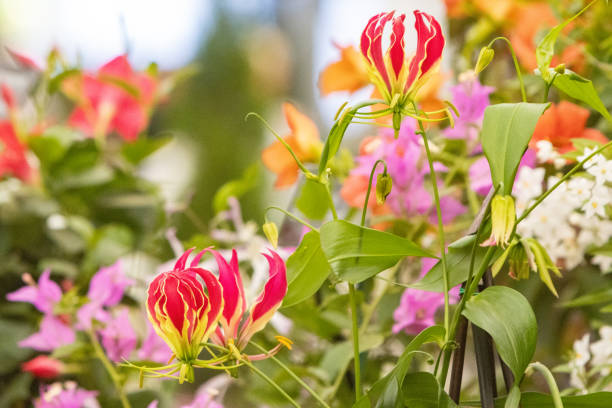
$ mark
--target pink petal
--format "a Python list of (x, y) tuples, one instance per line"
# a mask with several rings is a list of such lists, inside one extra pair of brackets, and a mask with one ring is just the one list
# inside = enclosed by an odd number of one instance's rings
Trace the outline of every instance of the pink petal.
[(186, 250), (177, 261), (173, 269), (176, 270), (184, 270), (186, 265), (187, 259), (192, 251), (195, 249), (193, 248), (189, 248), (191, 249)]
[(48, 314), (43, 317), (41, 322), (39, 331), (23, 340), (17, 344), (21, 347), (26, 347), (41, 351), (52, 351), (59, 347), (73, 343), (75, 340), (75, 333), (70, 327), (66, 325), (59, 319), (52, 315)]
[(405, 15), (401, 14), (393, 19), (393, 27), (391, 37), (391, 44), (389, 48), (389, 55), (396, 79), (397, 77), (398, 79), (404, 62), (404, 49), (405, 45), (404, 38), (405, 27), (404, 25)]
[(382, 48), (382, 38), (384, 30), (384, 27), (389, 20), (393, 17), (394, 12), (389, 12), (382, 17), (379, 21), (373, 32), (372, 41), (369, 51), (370, 57), (388, 88), (389, 92), (391, 92), (391, 86), (384, 59)]

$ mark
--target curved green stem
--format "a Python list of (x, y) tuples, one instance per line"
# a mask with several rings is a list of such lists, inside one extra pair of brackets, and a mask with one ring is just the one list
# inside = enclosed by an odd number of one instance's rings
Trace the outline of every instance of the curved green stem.
[(277, 206), (270, 206), (265, 209), (264, 214), (264, 218), (267, 213), (267, 212), (272, 209), (282, 212), (282, 213), (314, 231), (318, 231), (318, 229), (304, 220), (296, 216), (288, 211), (281, 208)]
[(239, 360), (246, 365), (280, 393), (282, 395), (295, 407), (300, 408), (300, 405), (290, 396), (273, 380), (249, 361), (246, 359)]
[(356, 398), (356, 402), (361, 396), (360, 364), (359, 351), (359, 341), (358, 318), (358, 313), (357, 306), (355, 285), (349, 282), (349, 295), (351, 307), (352, 323), (353, 350), (354, 358), (355, 392)]
[[(436, 210), (438, 227), (438, 238), (440, 249), (443, 273), (444, 289), (444, 317), (445, 339), (448, 342), (450, 314), (449, 313), (449, 280), (446, 257), (446, 253), (445, 236), (441, 210), (439, 194), (436, 175), (433, 164), (433, 160), (422, 121), (417, 120), (419, 127), (419, 131), (415, 133), (421, 134), (425, 149), (429, 167)], [(415, 104), (414, 106), (415, 110), (417, 109)]]
[(367, 191), (364, 204), (362, 211), (361, 222), (360, 226), (364, 227), (365, 225), (366, 218), (369, 199), (371, 192), (372, 184), (375, 171), (379, 163), (384, 163), (384, 173), (388, 172), (387, 171), (387, 165), (383, 159), (378, 159), (374, 164), (371, 171), (369, 178)]
[(286, 365), (273, 355), (268, 352), (265, 348), (251, 341), (250, 344), (257, 348), (265, 354), (267, 354), (271, 360), (272, 360), (276, 363), (283, 369), (297, 382), (315, 398), (323, 407), (330, 408), (330, 406), (307, 384), (300, 378)]
[(506, 42), (510, 50), (513, 60), (515, 68), (520, 85), (522, 100), (523, 102), (527, 102), (525, 88), (520, 68), (515, 52), (511, 43), (506, 37), (501, 36), (495, 38), (489, 43), (487, 47), (489, 48), (498, 40), (502, 40)]
[(563, 408), (563, 404), (558, 387), (554, 378), (552, 374), (548, 368), (544, 365), (539, 362), (534, 362), (528, 365), (528, 369), (533, 369), (538, 371), (544, 376), (550, 391), (553, 400), (554, 408)]
[(112, 364), (107, 357), (99, 342), (95, 333), (91, 330), (87, 332), (95, 352), (97, 358), (100, 360), (112, 381), (115, 388), (117, 392), (123, 408), (132, 408), (125, 394), (118, 374)]

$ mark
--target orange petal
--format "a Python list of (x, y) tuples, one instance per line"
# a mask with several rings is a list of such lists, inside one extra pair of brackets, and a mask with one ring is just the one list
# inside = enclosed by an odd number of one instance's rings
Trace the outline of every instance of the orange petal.
[(357, 50), (352, 46), (346, 47), (339, 47), (341, 52), (341, 59), (327, 66), (321, 73), (319, 79), (319, 88), (323, 96), (333, 92), (343, 91), (354, 92), (370, 83), (365, 62)]
[[(280, 141), (276, 141), (262, 151), (262, 161), (266, 167), (277, 175), (277, 180), (274, 187), (281, 188), (290, 186), (297, 180), (299, 172), (299, 168), (290, 153)], [(295, 143), (291, 137), (285, 139), (293, 149)]]
[(284, 114), (291, 131), (291, 136), (295, 143), (291, 145), (297, 157), (304, 161), (315, 161), (318, 157), (321, 142), (318, 129), (315, 123), (307, 116), (296, 109), (291, 103), (285, 102), (283, 105)]

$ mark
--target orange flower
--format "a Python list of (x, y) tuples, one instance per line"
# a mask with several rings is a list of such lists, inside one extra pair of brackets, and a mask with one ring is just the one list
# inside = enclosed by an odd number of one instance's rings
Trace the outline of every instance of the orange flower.
[[(292, 149), (299, 160), (303, 162), (315, 162), (319, 158), (322, 147), (318, 130), (314, 122), (307, 116), (300, 112), (291, 103), (283, 103), (283, 109), (286, 120), (289, 126), (291, 133), (283, 139)], [(275, 188), (285, 188), (294, 184), (298, 177), (300, 169), (290, 153), (280, 141), (276, 141), (262, 151), (262, 159), (265, 166), (277, 175), (277, 179), (275, 183)]]
[(530, 148), (537, 148), (537, 142), (543, 140), (549, 141), (556, 149), (559, 153), (563, 154), (575, 150), (571, 140), (575, 138), (583, 138), (593, 140), (602, 143), (607, 143), (608, 140), (599, 130), (585, 127), (586, 122), (590, 113), (588, 110), (570, 102), (563, 101), (558, 104), (553, 104), (540, 118), (537, 124), (532, 138), (530, 142)]
[[(550, 28), (560, 23), (553, 13), (549, 4), (545, 3), (532, 3), (515, 7), (511, 14), (510, 18), (514, 23), (511, 29), (508, 30), (507, 34), (514, 48), (519, 60), (524, 67), (529, 70), (533, 70), (538, 67), (535, 54), (536, 47), (535, 38), (539, 31)], [(563, 62), (567, 67), (572, 69), (577, 72), (581, 72), (584, 67), (584, 61), (583, 44), (577, 43), (569, 46), (564, 49), (560, 58), (555, 56), (551, 62), (551, 66), (555, 66)]]
[(371, 83), (370, 82), (366, 64), (359, 52), (352, 46), (343, 47), (336, 44), (335, 45), (341, 52), (340, 60), (329, 64), (321, 73), (319, 79), (319, 87), (322, 95), (327, 95), (332, 92), (345, 91), (352, 93)]

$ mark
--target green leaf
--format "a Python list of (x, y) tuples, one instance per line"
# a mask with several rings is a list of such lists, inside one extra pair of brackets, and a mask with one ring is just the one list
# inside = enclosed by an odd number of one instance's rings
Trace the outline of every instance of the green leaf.
[(608, 120), (612, 122), (612, 118), (600, 98), (591, 81), (573, 72), (570, 71), (563, 74), (557, 75), (553, 83), (554, 86), (571, 97), (579, 100), (587, 104), (598, 112)]
[(518, 166), (531, 138), (538, 120), (549, 105), (548, 103), (542, 104), (520, 102), (511, 104), (507, 103), (492, 105), (486, 108), (482, 125), (481, 138), (484, 152), (490, 165), (493, 186), (504, 185), (498, 194), (505, 195), (510, 195)]
[(30, 138), (28, 142), (29, 146), (36, 155), (40, 161), (42, 166), (47, 167), (55, 163), (64, 157), (64, 155), (72, 143), (80, 138), (80, 135), (73, 129), (60, 126), (53, 126), (53, 127), (46, 129), (42, 135)]
[(122, 146), (121, 153), (126, 160), (135, 165), (140, 163), (144, 159), (165, 145), (173, 139), (171, 137), (149, 138), (142, 137), (131, 143), (126, 143)]
[(259, 174), (259, 167), (257, 163), (255, 163), (245, 169), (241, 178), (229, 181), (220, 187), (215, 194), (213, 198), (213, 208), (216, 214), (224, 210), (228, 207), (228, 199), (231, 197), (239, 198), (240, 197), (250, 190), (255, 187)]
[(564, 307), (577, 307), (588, 306), (601, 303), (608, 302), (612, 302), (612, 287), (584, 295), (576, 298), (563, 304)]
[(465, 308), (462, 314), (474, 324), (486, 331), (492, 336), (500, 356), (512, 371), (515, 379), (519, 384), (525, 370), (530, 362), (535, 351), (537, 339), (537, 322), (531, 306), (524, 296), (515, 290), (505, 286), (493, 286), (472, 297), (466, 303)]
[[(562, 400), (564, 408), (609, 408), (612, 400), (612, 392), (598, 392), (584, 395), (568, 396), (563, 396)], [(550, 395), (532, 392), (526, 392), (522, 394), (520, 402), (522, 408), (549, 408), (553, 407), (553, 401)], [(504, 397), (496, 400), (495, 408), (503, 408), (507, 397)]]
[(406, 347), (399, 359), (395, 367), (385, 376), (377, 381), (365, 395), (352, 407), (355, 408), (368, 408), (372, 407), (381, 408), (394, 407), (401, 407), (403, 401), (397, 396), (402, 393), (400, 387), (404, 380), (410, 367), (413, 355), (420, 349), (423, 344), (435, 342), (440, 346), (442, 345), (445, 333), (445, 329), (441, 326), (431, 326), (419, 333)]
[(321, 248), (320, 236), (317, 231), (309, 231), (303, 238), (297, 250), (286, 260), (288, 288), (287, 293), (283, 301), (283, 307), (288, 307), (296, 304), (312, 296), (321, 286), (325, 281), (331, 272), (331, 268)]
[(328, 211), (329, 207), (328, 194), (326, 186), (314, 180), (307, 179), (302, 187), (300, 194), (296, 201), (296, 207), (307, 217), (314, 220), (320, 220), (324, 218)]
[(431, 373), (425, 372), (418, 372), (406, 375), (402, 384), (402, 390), (404, 406), (412, 408), (456, 408), (457, 406), (450, 398), (447, 393), (442, 390), (436, 378)]
[[(449, 245), (446, 259), (449, 273), (449, 286), (453, 287), (465, 281), (468, 277), (470, 264), (471, 252), (475, 235), (471, 235), (462, 238), (454, 242)], [(406, 285), (408, 287), (433, 292), (444, 292), (444, 287), (443, 270), (441, 262), (437, 262), (434, 266), (421, 280), (415, 283)], [(487, 248), (477, 245), (474, 261), (474, 273), (478, 269), (484, 258)]]
[(552, 28), (544, 37), (536, 47), (536, 60), (543, 79), (548, 83), (551, 79), (551, 75), (548, 69), (554, 55), (554, 47), (557, 39), (562, 30), (572, 21), (576, 18), (596, 1), (592, 1), (575, 15)]
[(407, 256), (429, 257), (436, 258), (432, 254), (426, 251), (411, 241), (393, 234), (372, 229), (358, 226), (343, 220), (336, 220), (324, 224), (321, 228), (321, 244), (326, 257), (335, 273), (342, 279), (353, 283), (357, 283), (367, 279), (393, 266), (403, 258)]

